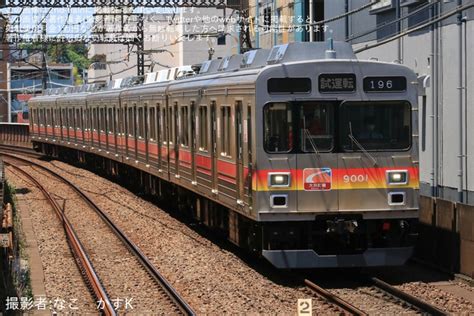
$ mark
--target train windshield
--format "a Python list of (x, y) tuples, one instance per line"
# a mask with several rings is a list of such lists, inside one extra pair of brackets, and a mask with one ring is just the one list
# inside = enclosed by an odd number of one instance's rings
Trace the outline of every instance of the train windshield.
[(339, 114), (340, 146), (343, 151), (380, 150), (399, 150), (408, 149), (410, 145), (411, 110), (410, 105), (406, 102), (346, 102), (340, 107)]
[(316, 102), (303, 102), (298, 108), (299, 112), (300, 124), (299, 132), (300, 130), (300, 150), (303, 152), (327, 152), (332, 150), (334, 146), (334, 112), (335, 104)]
[(289, 103), (272, 103), (266, 105), (264, 108), (264, 146), (266, 151), (272, 153), (283, 153), (291, 151), (293, 146), (292, 143), (292, 111)]

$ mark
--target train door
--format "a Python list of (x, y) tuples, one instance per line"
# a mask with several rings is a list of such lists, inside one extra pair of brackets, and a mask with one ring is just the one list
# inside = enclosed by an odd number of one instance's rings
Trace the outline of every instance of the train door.
[(146, 161), (147, 159), (147, 148), (146, 121), (147, 101), (138, 105), (136, 113), (137, 117), (136, 140), (136, 156), (135, 156), (137, 160)]
[(217, 125), (218, 127), (216, 108), (216, 101), (211, 101), (210, 109), (211, 119), (211, 159), (212, 163), (211, 167), (212, 171), (212, 191), (217, 193), (218, 187), (218, 176), (217, 163), (218, 159), (217, 148)]
[(338, 166), (337, 155), (334, 151), (336, 145), (335, 130), (335, 114), (338, 102), (314, 101), (303, 102), (295, 103), (293, 107), (293, 115), (297, 127), (296, 132), (297, 170), (302, 174), (301, 178), (296, 179), (298, 190), (298, 211), (317, 212), (338, 211), (338, 193), (336, 180)]
[(191, 178), (193, 183), (196, 183), (196, 160), (195, 162), (196, 155), (195, 157), (196, 149), (196, 103), (195, 101), (191, 101), (190, 106), (190, 133), (189, 146), (191, 158)]
[(243, 182), (244, 178), (243, 169), (243, 130), (242, 107), (242, 101), (236, 101), (235, 106), (235, 125), (234, 123), (235, 129), (236, 158), (237, 156), (236, 162), (237, 166), (236, 175), (237, 188), (236, 189), (236, 198), (241, 205), (243, 201), (243, 193), (244, 189)]
[(119, 102), (119, 106), (116, 109), (116, 146), (117, 154), (122, 155), (123, 155), (123, 138), (125, 127), (124, 128), (125, 123), (124, 118), (124, 110), (122, 106), (121, 102)]
[(76, 119), (77, 117), (76, 126), (76, 143), (81, 143), (82, 145), (83, 139), (83, 135), (82, 126), (83, 122), (82, 117), (82, 106), (80, 106), (76, 108)]
[(160, 122), (161, 138), (160, 150), (161, 154), (160, 167), (169, 177), (169, 143), (170, 139), (169, 134), (170, 134), (169, 125), (169, 114), (168, 114), (170, 107), (167, 106), (165, 101), (161, 106), (162, 109), (161, 112)]
[(125, 110), (126, 112), (126, 133), (125, 137), (126, 155), (126, 159), (130, 159), (130, 158), (134, 153), (134, 143), (133, 145), (134, 137), (134, 125), (135, 119), (133, 111), (133, 106), (129, 106), (132, 104), (130, 103), (129, 103)]
[(150, 146), (149, 137), (150, 129), (149, 116), (149, 112), (150, 102), (149, 101), (145, 102), (144, 101), (143, 112), (143, 124), (142, 129), (143, 127), (143, 135), (142, 135), (144, 142), (145, 146), (144, 147), (144, 157), (147, 164), (149, 164), (149, 158), (150, 160), (149, 154)]
[(253, 161), (252, 152), (252, 119), (251, 121), (252, 116), (252, 112), (251, 105), (247, 106), (246, 118), (243, 124), (243, 142), (246, 143), (246, 152), (244, 155), (244, 162), (247, 162), (243, 168), (244, 176), (244, 184), (245, 200), (247, 205), (251, 206), (253, 202), (252, 199), (252, 173), (253, 175), (252, 166)]
[(168, 140), (167, 144), (168, 160), (168, 174), (170, 178), (175, 174), (175, 165), (176, 155), (174, 145), (175, 147), (175, 123), (174, 116), (173, 105), (169, 105), (167, 108), (167, 122)]
[(106, 150), (111, 152), (114, 141), (113, 138), (113, 112), (112, 114), (113, 105), (108, 103), (106, 109), (105, 107), (106, 123), (106, 132), (105, 130), (106, 138)]
[(69, 141), (71, 142), (75, 142), (76, 140), (76, 132), (75, 128), (76, 124), (75, 120), (75, 107), (72, 105), (71, 105), (68, 110), (69, 110), (69, 128), (68, 132), (69, 136)]
[(149, 120), (148, 127), (149, 128), (148, 135), (148, 142), (147, 159), (150, 165), (154, 167), (158, 168), (159, 164), (159, 146), (160, 142), (159, 135), (158, 131), (159, 131), (158, 125), (160, 114), (160, 107), (159, 103), (154, 104), (150, 102), (150, 106), (148, 108), (148, 122)]
[(133, 150), (132, 152), (134, 159), (138, 160), (138, 104), (136, 101), (133, 105), (133, 111), (131, 116), (133, 124), (133, 136), (131, 139), (131, 143)]
[(172, 125), (173, 133), (172, 131), (173, 139), (172, 137), (173, 144), (172, 148), (169, 149), (173, 152), (174, 161), (173, 159), (172, 165), (174, 175), (178, 175), (179, 173), (179, 132), (178, 128), (179, 120), (179, 115), (178, 102), (174, 102), (172, 110)]

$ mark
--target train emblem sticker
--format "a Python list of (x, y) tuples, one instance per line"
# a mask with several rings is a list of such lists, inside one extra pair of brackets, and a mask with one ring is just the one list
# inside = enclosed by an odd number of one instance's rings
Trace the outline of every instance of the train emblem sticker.
[(327, 191), (331, 190), (332, 184), (332, 172), (331, 168), (307, 168), (303, 170), (304, 191)]

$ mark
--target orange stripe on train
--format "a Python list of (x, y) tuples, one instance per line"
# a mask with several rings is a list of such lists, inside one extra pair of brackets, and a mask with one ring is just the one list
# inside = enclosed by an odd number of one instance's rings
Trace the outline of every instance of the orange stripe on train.
[[(330, 184), (327, 186), (332, 190), (363, 189), (409, 188), (417, 189), (419, 186), (419, 169), (415, 167), (398, 168), (394, 167), (382, 167), (380, 168), (353, 168), (347, 169), (343, 168), (335, 169), (330, 169), (331, 173), (316, 177), (314, 181), (323, 181)], [(254, 174), (253, 183), (253, 187), (258, 191), (281, 190), (286, 191), (301, 190), (305, 190), (305, 180), (303, 174), (305, 169), (291, 170), (259, 170)], [(291, 182), (290, 187), (276, 188), (277, 187), (269, 188), (268, 183), (268, 174), (270, 173), (283, 172), (291, 174)], [(398, 185), (387, 185), (386, 178), (386, 170), (407, 170), (409, 179), (408, 184)], [(319, 190), (324, 192), (324, 187)]]

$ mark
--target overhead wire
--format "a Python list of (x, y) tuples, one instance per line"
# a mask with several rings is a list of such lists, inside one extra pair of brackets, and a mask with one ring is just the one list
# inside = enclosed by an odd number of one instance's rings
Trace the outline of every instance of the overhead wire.
[(361, 32), (357, 34), (353, 35), (346, 39), (346, 41), (351, 41), (357, 39), (375, 32), (386, 27), (402, 21), (407, 19), (423, 11), (424, 10), (428, 9), (434, 5), (435, 5), (441, 0), (434, 0), (434, 1), (423, 4), (422, 4), (416, 8), (412, 12), (397, 19), (386, 22), (376, 26), (375, 28), (370, 30)]
[(359, 48), (354, 50), (354, 53), (359, 53), (366, 50), (380, 46), (410, 34), (421, 30), (425, 28), (441, 21), (453, 15), (471, 8), (474, 7), (474, 3), (468, 3), (463, 5), (455, 7), (455, 9), (451, 10), (444, 14), (443, 14), (437, 18), (430, 21), (422, 24), (416, 27), (411, 28), (389, 38), (378, 42), (373, 44), (367, 44)]

